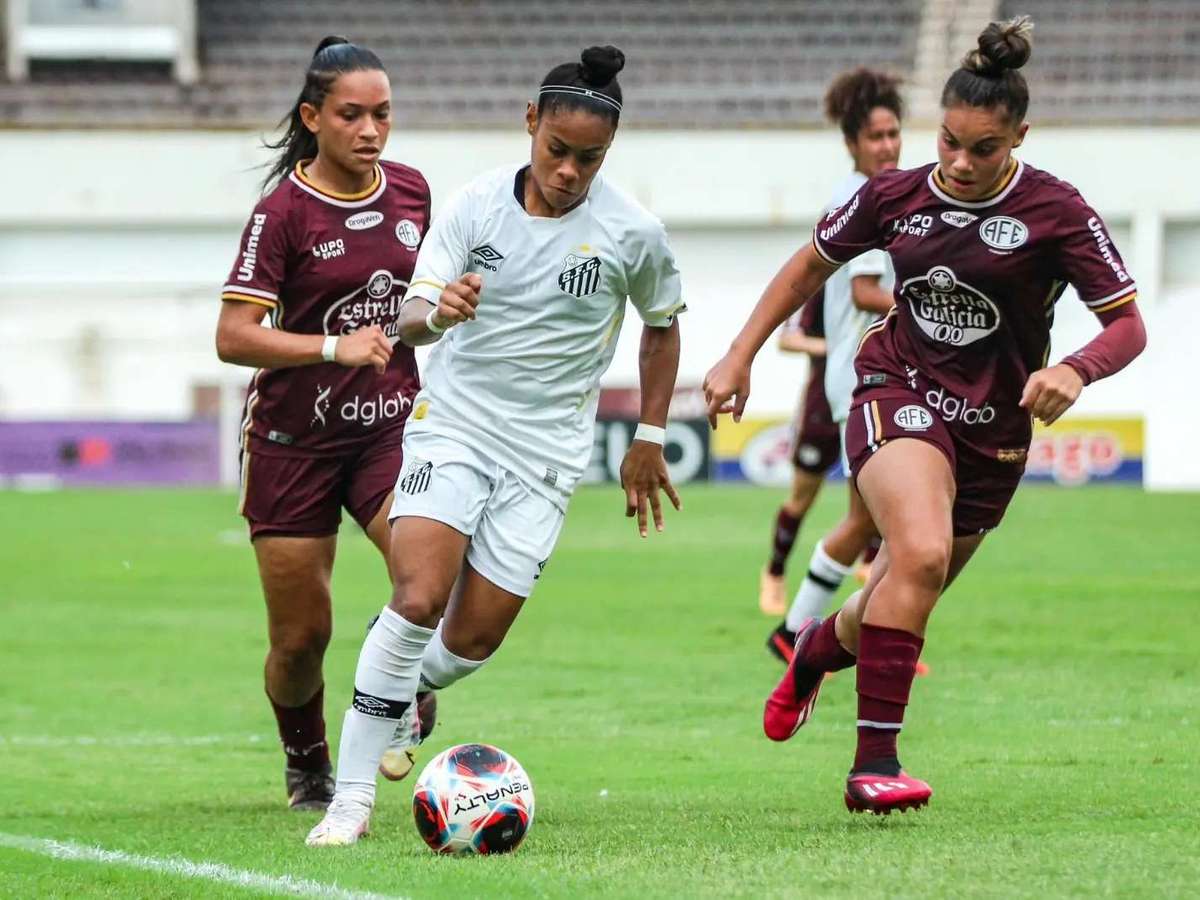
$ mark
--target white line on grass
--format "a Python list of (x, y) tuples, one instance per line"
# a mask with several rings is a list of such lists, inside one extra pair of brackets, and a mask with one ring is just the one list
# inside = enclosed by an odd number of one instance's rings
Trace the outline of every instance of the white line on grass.
[(211, 735), (187, 736), (163, 734), (138, 734), (101, 736), (81, 735), (66, 736), (54, 735), (0, 735), (0, 746), (63, 747), (90, 746), (133, 747), (156, 746), (191, 746), (257, 744), (269, 739), (257, 734)]
[(193, 862), (176, 857), (164, 858), (147, 856), (59, 841), (4, 833), (0, 831), (0, 846), (63, 860), (93, 862), (157, 872), (180, 877), (227, 884), (251, 890), (274, 892), (306, 897), (333, 898), (340, 900), (401, 900), (387, 895), (343, 889), (336, 886), (288, 876), (275, 876), (230, 867), (219, 863)]

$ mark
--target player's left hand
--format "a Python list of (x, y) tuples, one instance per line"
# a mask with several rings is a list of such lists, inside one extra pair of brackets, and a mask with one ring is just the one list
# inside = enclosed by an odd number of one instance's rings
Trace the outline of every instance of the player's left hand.
[(750, 388), (750, 364), (739, 358), (731, 350), (705, 376), (702, 387), (704, 392), (707, 410), (707, 416), (711, 427), (716, 430), (718, 415), (731, 413), (735, 422), (740, 422), (748, 399)]
[(1059, 364), (1034, 372), (1029, 378), (1025, 386), (1019, 405), (1028, 411), (1030, 415), (1047, 425), (1057, 420), (1078, 398), (1084, 386), (1082, 379), (1075, 369), (1065, 364)]
[(664, 528), (663, 512), (659, 491), (664, 491), (676, 510), (681, 510), (681, 502), (678, 494), (671, 482), (661, 446), (652, 442), (634, 440), (629, 448), (622, 462), (620, 472), (621, 484), (626, 496), (626, 517), (637, 517), (639, 535), (645, 539), (647, 535), (647, 505), (651, 511), (656, 531), (662, 532)]

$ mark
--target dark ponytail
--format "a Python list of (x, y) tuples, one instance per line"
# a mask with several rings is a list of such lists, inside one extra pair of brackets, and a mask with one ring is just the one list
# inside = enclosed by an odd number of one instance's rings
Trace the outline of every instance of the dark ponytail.
[(941, 103), (944, 109), (960, 103), (970, 106), (990, 108), (1003, 105), (1006, 109), (1010, 120), (1018, 123), (1024, 119), (1029, 104), (1029, 93), (1026, 81), (1018, 71), (1030, 59), (1033, 24), (1028, 16), (1020, 16), (1004, 23), (994, 22), (988, 25), (978, 38), (978, 47), (965, 56), (959, 68), (949, 77), (942, 94)]
[[(567, 63), (554, 67), (542, 81), (538, 97), (537, 110), (539, 117), (546, 111), (572, 110), (583, 109), (608, 119), (614, 127), (618, 124), (622, 102), (622, 90), (615, 77), (624, 67), (625, 57), (622, 51), (612, 46), (594, 46), (583, 50), (579, 63)], [(553, 90), (557, 87), (569, 90)]]
[(868, 121), (872, 110), (881, 107), (891, 111), (899, 121), (903, 116), (903, 105), (898, 88), (901, 80), (894, 76), (861, 67), (839, 75), (831, 84), (824, 98), (826, 116), (830, 121), (838, 125), (847, 140), (852, 141), (856, 140), (861, 129)]
[(277, 142), (263, 142), (267, 148), (280, 151), (275, 158), (263, 183), (264, 190), (289, 174), (301, 160), (313, 158), (317, 153), (316, 136), (305, 127), (299, 109), (305, 102), (319, 109), (339, 76), (348, 72), (371, 70), (386, 71), (375, 53), (340, 36), (327, 36), (318, 45), (306, 72), (305, 83), (293, 108), (278, 124), (287, 128)]

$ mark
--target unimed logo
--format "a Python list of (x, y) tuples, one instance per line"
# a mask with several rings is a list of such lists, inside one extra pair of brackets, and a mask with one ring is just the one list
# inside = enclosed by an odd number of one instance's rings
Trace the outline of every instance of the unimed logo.
[(252, 223), (242, 253), (242, 260), (238, 270), (237, 277), (239, 281), (248, 282), (252, 280), (257, 259), (257, 250), (259, 242), (267, 217), (266, 213), (255, 213), (252, 217)]

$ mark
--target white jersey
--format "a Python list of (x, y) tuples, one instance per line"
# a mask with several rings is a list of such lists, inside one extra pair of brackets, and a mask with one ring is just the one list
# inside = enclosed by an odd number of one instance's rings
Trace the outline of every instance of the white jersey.
[[(880, 288), (891, 293), (895, 279), (894, 271), (888, 254), (884, 250), (873, 249), (855, 258), (834, 272), (825, 283), (824, 322), (826, 345), (825, 389), (833, 420), (840, 423), (847, 419), (856, 382), (854, 358), (863, 333), (876, 316), (855, 306), (851, 294), (851, 278), (863, 275), (880, 276)], [(849, 201), (868, 178), (855, 170), (838, 186), (826, 211), (839, 207)]]
[(596, 175), (584, 201), (559, 219), (529, 216), (516, 196), (524, 167), (511, 165), (475, 178), (456, 194), (434, 220), (423, 242), (406, 297), (436, 303), (445, 284), (473, 271), (483, 280), (476, 319), (451, 328), (438, 342), (424, 370), (424, 387), (416, 397), (406, 430), (452, 436), (486, 454), (563, 508), (590, 459), (600, 379), (612, 360), (628, 297), (647, 326), (668, 327), (683, 308), (680, 279), (663, 225), (640, 205)]

